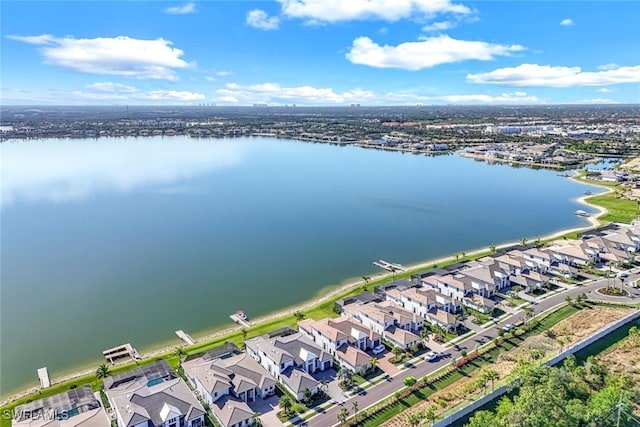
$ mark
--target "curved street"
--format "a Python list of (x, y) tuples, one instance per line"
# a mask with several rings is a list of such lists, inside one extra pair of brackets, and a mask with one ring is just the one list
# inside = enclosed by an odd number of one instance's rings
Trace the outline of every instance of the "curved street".
[[(485, 328), (446, 350), (441, 358), (434, 362), (426, 362), (422, 361), (410, 368), (404, 369), (389, 378), (370, 388), (364, 393), (347, 398), (344, 402), (326, 409), (315, 408), (321, 412), (300, 425), (323, 427), (331, 425), (337, 425), (337, 414), (343, 407), (349, 410), (351, 416), (353, 413), (353, 402), (357, 401), (359, 412), (404, 387), (404, 379), (410, 375), (418, 379), (435, 371), (439, 368), (448, 364), (454, 359), (460, 357), (462, 350), (470, 352), (478, 346), (489, 342), (498, 335), (498, 329), (509, 323), (513, 324), (525, 319), (522, 308), (518, 308), (504, 316), (493, 326)], [(625, 290), (629, 292), (629, 297), (612, 297), (600, 294), (595, 291), (609, 283), (612, 279), (602, 278), (594, 275), (591, 281), (578, 285), (565, 285), (563, 290), (556, 291), (552, 295), (535, 298), (528, 296), (527, 300), (536, 300), (525, 306), (531, 308), (533, 316), (560, 305), (566, 304), (565, 298), (569, 295), (573, 300), (578, 295), (584, 293), (588, 299), (593, 301), (633, 303), (640, 301), (640, 289), (624, 286)], [(635, 280), (640, 276), (639, 269), (630, 270), (628, 280)]]

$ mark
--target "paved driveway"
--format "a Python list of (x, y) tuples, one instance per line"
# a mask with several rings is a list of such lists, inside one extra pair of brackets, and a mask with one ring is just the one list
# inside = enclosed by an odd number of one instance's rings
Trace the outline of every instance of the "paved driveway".
[(313, 376), (317, 381), (323, 380), (327, 381), (326, 394), (333, 400), (340, 402), (344, 402), (347, 398), (342, 389), (338, 386), (337, 373), (335, 369), (330, 369), (325, 371), (314, 373)]
[(252, 402), (248, 403), (249, 407), (255, 412), (259, 412), (261, 414), (260, 418), (264, 426), (278, 426), (283, 425), (280, 421), (277, 416), (279, 409), (279, 397), (275, 395), (264, 399), (259, 398)]
[(386, 373), (392, 376), (400, 372), (400, 369), (396, 367), (393, 363), (388, 360), (394, 356), (393, 352), (388, 351), (384, 351), (386, 352), (377, 356), (378, 362), (377, 366), (381, 369)]

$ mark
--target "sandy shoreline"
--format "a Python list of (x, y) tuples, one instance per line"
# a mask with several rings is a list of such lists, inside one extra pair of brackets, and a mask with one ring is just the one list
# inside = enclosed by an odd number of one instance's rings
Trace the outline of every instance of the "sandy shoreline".
[[(258, 318), (251, 322), (251, 326), (292, 315), (297, 311), (303, 311), (325, 302), (344, 292), (360, 287), (366, 284), (362, 278), (335, 288), (326, 294), (292, 307)], [(590, 224), (589, 226), (562, 230), (540, 237), (541, 240), (553, 239), (572, 232), (588, 230), (599, 225), (598, 218), (608, 212), (606, 208), (585, 201), (589, 196), (585, 195), (577, 199), (580, 203), (598, 210), (598, 214), (588, 217)], [(416, 264), (404, 266), (410, 270), (426, 269), (432, 266), (452, 261), (452, 255), (435, 259), (423, 261)], [(213, 332), (195, 339), (197, 344), (204, 343), (236, 331), (241, 330), (241, 325)], [(178, 348), (184, 345), (176, 344), (141, 353), (143, 359), (170, 354)], [(94, 373), (96, 369), (90, 368), (85, 370), (81, 371), (50, 380), (52, 385), (61, 383)], [(18, 399), (38, 392), (39, 387), (34, 387), (13, 395), (0, 402), (0, 408)], [(391, 277), (393, 273), (385, 272), (369, 276), (371, 281)], [(611, 188), (578, 180), (575, 176), (569, 178), (582, 184), (595, 186), (606, 189), (605, 193), (614, 191)], [(473, 256), (488, 250), (488, 247), (465, 252), (465, 256)], [(515, 241), (496, 245), (496, 250), (518, 244), (521, 242)], [(122, 363), (131, 363), (127, 361)]]

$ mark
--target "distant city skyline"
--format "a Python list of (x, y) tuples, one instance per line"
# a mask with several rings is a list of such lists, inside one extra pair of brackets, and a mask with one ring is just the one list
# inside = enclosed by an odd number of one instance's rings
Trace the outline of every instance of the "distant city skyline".
[(624, 1), (557, 2), (414, 0), (309, 0), (172, 2), (168, 1), (95, 2), (8, 1), (1, 3), (1, 102), (5, 105), (187, 105), (210, 104), (225, 106), (262, 104), (311, 106), (439, 105), (600, 104), (640, 102), (640, 2)]

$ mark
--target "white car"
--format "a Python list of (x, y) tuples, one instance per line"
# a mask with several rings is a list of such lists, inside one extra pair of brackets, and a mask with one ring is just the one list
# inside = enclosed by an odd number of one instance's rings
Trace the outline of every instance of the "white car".
[(381, 345), (376, 346), (372, 351), (372, 354), (376, 355), (381, 353), (385, 350), (385, 346), (381, 344)]
[(506, 332), (508, 332), (512, 330), (513, 328), (514, 330), (514, 325), (510, 324), (506, 324), (502, 329)]
[(435, 360), (439, 357), (438, 353), (431, 351), (429, 351), (429, 352), (425, 354), (424, 359), (425, 361), (429, 361), (430, 362)]

